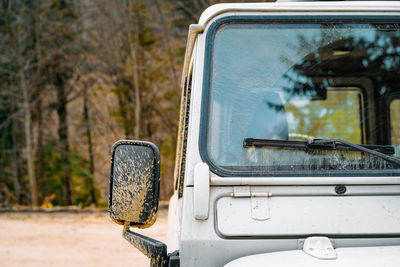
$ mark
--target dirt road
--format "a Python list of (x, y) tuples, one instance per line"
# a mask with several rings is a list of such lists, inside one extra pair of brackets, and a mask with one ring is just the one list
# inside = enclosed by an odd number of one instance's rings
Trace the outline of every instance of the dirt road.
[[(0, 213), (0, 266), (133, 266), (138, 267), (149, 266), (149, 260), (122, 237), (122, 226), (113, 223), (105, 212), (97, 213), (72, 213), (68, 212), (52, 213)], [(150, 228), (136, 231), (166, 243), (167, 223), (167, 209), (160, 209), (155, 225)]]

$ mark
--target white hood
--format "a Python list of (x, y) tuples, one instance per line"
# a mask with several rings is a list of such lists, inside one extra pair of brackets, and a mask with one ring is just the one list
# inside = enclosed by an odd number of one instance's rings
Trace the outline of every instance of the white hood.
[(353, 267), (357, 266), (368, 267), (400, 267), (400, 246), (386, 246), (384, 247), (365, 247), (339, 248), (335, 249), (337, 255), (336, 259), (319, 259), (308, 254), (301, 250), (286, 251), (269, 253), (248, 256), (237, 259), (225, 265), (225, 267), (245, 267), (249, 266), (256, 267), (319, 267), (334, 267)]

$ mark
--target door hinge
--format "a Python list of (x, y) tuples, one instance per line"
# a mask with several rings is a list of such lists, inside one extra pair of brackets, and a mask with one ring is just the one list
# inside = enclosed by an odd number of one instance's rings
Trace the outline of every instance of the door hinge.
[(253, 190), (253, 188), (249, 186), (240, 186), (236, 187), (233, 187), (233, 192), (231, 193), (231, 197), (238, 198), (247, 198), (247, 197), (251, 199), (251, 215), (253, 220), (261, 221), (270, 219), (270, 211), (269, 204), (271, 195), (272, 196), (271, 192), (262, 192)]

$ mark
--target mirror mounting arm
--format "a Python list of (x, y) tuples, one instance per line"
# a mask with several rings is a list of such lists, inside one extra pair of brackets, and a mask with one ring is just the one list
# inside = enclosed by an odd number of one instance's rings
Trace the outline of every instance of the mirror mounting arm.
[(130, 229), (129, 222), (124, 222), (123, 237), (134, 246), (150, 259), (150, 267), (167, 267), (168, 261), (167, 248), (166, 244), (151, 238), (136, 233), (129, 230)]

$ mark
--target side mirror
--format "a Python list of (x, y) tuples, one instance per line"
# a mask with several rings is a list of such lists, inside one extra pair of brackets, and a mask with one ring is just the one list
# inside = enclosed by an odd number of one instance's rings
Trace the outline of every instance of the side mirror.
[(109, 206), (110, 216), (116, 223), (123, 224), (129, 223), (130, 226), (142, 228), (150, 227), (155, 221), (158, 208), (160, 181), (160, 153), (157, 147), (153, 143), (141, 141), (122, 140), (115, 143), (112, 149), (111, 166), (109, 200)]

